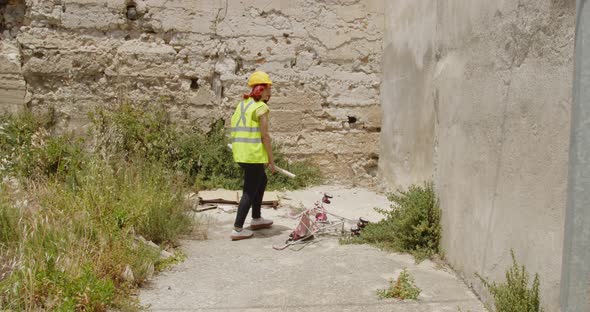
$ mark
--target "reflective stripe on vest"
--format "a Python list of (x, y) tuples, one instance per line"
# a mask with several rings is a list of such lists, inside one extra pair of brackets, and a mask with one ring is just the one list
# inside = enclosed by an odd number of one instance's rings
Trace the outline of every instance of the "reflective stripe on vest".
[(251, 143), (260, 143), (262, 142), (261, 138), (234, 138), (233, 137), (232, 142)]
[(237, 124), (236, 126), (239, 126), (241, 120), (243, 123), (245, 127), (247, 124), (246, 116), (246, 112), (250, 106), (254, 103), (254, 101), (252, 98), (244, 109), (244, 101), (240, 102), (240, 119)]
[(249, 163), (268, 163), (268, 156), (262, 142), (262, 138), (260, 124), (255, 115), (257, 110), (265, 104), (262, 102), (256, 102), (251, 98), (246, 101), (243, 101), (238, 104), (231, 120), (231, 131), (233, 156), (236, 162)]
[(260, 127), (232, 127), (231, 130), (233, 132), (260, 132)]

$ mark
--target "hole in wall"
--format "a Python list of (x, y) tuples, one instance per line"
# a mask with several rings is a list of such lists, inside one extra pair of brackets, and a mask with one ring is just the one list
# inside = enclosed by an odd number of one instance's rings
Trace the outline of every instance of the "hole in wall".
[(134, 21), (138, 19), (139, 17), (139, 15), (137, 11), (136, 4), (132, 1), (127, 3), (126, 12), (126, 17), (130, 20)]
[(354, 116), (348, 116), (348, 122), (349, 124), (353, 124), (357, 122), (357, 118)]
[(191, 80), (190, 89), (195, 90), (199, 89), (198, 78), (191, 78)]

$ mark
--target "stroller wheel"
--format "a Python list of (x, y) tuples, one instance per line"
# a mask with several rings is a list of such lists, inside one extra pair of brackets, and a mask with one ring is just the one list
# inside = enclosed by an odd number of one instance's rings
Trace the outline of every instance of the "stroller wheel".
[(360, 231), (361, 229), (357, 226), (356, 225), (351, 227), (351, 236), (358, 236), (360, 235)]
[(365, 219), (361, 217), (360, 219), (359, 217), (359, 222), (357, 224), (358, 228), (362, 230), (362, 229), (366, 228), (365, 227), (369, 222)]
[(317, 214), (316, 215), (316, 221), (319, 222), (326, 222), (327, 220), (327, 214), (322, 212)]
[(322, 202), (328, 204), (332, 203), (331, 202), (330, 199), (334, 197), (333, 196), (327, 193), (324, 193), (324, 195), (322, 199)]

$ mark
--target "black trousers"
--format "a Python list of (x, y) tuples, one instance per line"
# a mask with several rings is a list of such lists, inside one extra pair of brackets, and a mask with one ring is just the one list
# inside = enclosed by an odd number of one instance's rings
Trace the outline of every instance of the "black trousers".
[(240, 201), (235, 222), (233, 227), (242, 228), (249, 211), (252, 206), (252, 218), (261, 218), (261, 208), (263, 197), (267, 183), (267, 177), (265, 171), (264, 164), (257, 164), (239, 163), (240, 167), (244, 170), (244, 175), (243, 194)]

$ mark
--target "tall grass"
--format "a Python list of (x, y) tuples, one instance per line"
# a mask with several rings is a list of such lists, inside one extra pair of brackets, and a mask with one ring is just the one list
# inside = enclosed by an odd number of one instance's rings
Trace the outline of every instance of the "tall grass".
[[(147, 244), (146, 240), (162, 245), (177, 246), (178, 239), (197, 225), (189, 215), (183, 196), (190, 188), (241, 188), (242, 174), (227, 147), (228, 139), (221, 121), (214, 124), (209, 132), (182, 128), (173, 123), (162, 109), (151, 107), (143, 108), (123, 105), (112, 110), (98, 110), (92, 117), (93, 123), (90, 142), (68, 135), (50, 135), (51, 118), (40, 117), (28, 113), (0, 118), (0, 310), (29, 311), (104, 311), (111, 308), (130, 310), (142, 308), (128, 296), (135, 287), (142, 284), (155, 270), (167, 266), (171, 260), (160, 260), (160, 248)], [(318, 180), (317, 169), (296, 163), (288, 164), (277, 149), (277, 162), (299, 174), (298, 180), (286, 180), (280, 177), (271, 177), (270, 188), (297, 188)]]
[[(3, 206), (2, 215), (12, 216), (1, 221), (10, 225), (13, 230), (7, 235), (16, 245), (8, 249), (8, 254), (16, 260), (17, 265), (9, 278), (0, 282), (1, 306), (12, 310), (103, 310), (120, 302), (125, 302), (130, 288), (141, 284), (154, 268), (159, 260), (159, 251), (136, 240), (137, 234), (162, 245), (173, 242), (189, 230), (191, 223), (182, 199), (182, 189), (171, 175), (157, 164), (137, 164), (114, 168), (101, 161), (97, 160), (85, 165), (84, 169), (76, 173), (77, 184), (72, 185), (55, 181), (37, 189), (37, 195), (31, 200), (38, 201), (39, 211), (29, 211)], [(134, 274), (133, 282), (123, 278), (123, 272), (129, 267)]]
[(0, 116), (0, 176), (9, 174), (21, 179), (44, 179), (48, 177), (66, 179), (68, 175), (78, 169), (84, 160), (82, 141), (70, 135), (51, 136), (47, 128), (52, 123), (45, 117), (35, 116), (28, 111), (15, 116)]
[[(178, 174), (161, 163), (140, 157), (116, 160), (98, 157), (83, 149), (83, 142), (68, 135), (50, 136), (43, 118), (26, 113), (11, 117), (3, 116), (0, 120), (0, 178), (4, 181), (0, 185), (0, 310), (27, 311), (103, 311), (111, 307), (132, 309), (140, 307), (128, 297), (131, 290), (142, 283), (160, 264), (160, 249), (145, 244), (140, 236), (159, 244), (174, 245), (180, 236), (191, 229), (192, 223), (182, 199), (186, 186)], [(123, 272), (132, 272), (133, 278), (126, 276)], [(8, 182), (17, 180), (16, 187)]]

